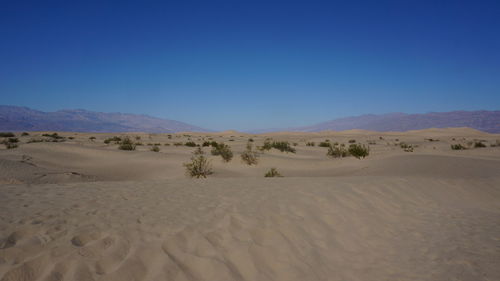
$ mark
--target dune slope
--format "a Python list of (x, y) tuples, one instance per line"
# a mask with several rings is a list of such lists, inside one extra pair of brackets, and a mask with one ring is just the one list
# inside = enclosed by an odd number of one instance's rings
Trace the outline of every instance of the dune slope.
[(0, 187), (0, 238), (0, 280), (318, 280), (500, 280), (500, 251), (498, 247), (500, 236), (500, 182), (499, 178), (477, 179), (433, 179), (421, 177), (366, 177), (251, 179), (211, 179), (204, 181), (180, 180), (140, 182), (106, 182), (27, 186), (21, 185), (4, 185)]

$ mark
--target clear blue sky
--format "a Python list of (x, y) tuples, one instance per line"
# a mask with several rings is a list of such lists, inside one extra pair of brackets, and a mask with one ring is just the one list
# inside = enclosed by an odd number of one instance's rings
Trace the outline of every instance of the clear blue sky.
[(247, 129), (307, 125), (340, 117), (369, 113), (446, 111), (455, 110), (500, 109), (500, 1), (410, 1), (239, 1), (10, 1), (0, 1), (0, 104), (26, 106), (45, 111), (80, 108), (97, 111), (140, 113), (182, 121), (212, 129)]

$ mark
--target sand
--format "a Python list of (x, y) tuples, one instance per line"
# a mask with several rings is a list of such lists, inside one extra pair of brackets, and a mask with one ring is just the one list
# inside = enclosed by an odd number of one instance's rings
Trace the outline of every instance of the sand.
[[(102, 140), (115, 134), (58, 133), (75, 139), (60, 143), (25, 143), (43, 132), (21, 138), (20, 148), (0, 151), (0, 280), (414, 280), (500, 280), (500, 147), (491, 147), (500, 137), (465, 128), (383, 133), (360, 131), (250, 135), (232, 131), (223, 133), (135, 134), (144, 145), (133, 151), (120, 151), (115, 144), (105, 145)], [(193, 148), (172, 144), (190, 139), (198, 143), (210, 138), (229, 144), (236, 155), (229, 164), (214, 156), (209, 156), (215, 173), (207, 179), (189, 179), (182, 164), (189, 160)], [(354, 158), (332, 159), (325, 156), (327, 148), (306, 146), (305, 142), (326, 140), (345, 143), (352, 139), (364, 144), (372, 143), (369, 157), (360, 160)], [(268, 137), (297, 143), (295, 154), (272, 150), (261, 155), (258, 166), (249, 166), (241, 162), (239, 155), (251, 137), (258, 146)], [(481, 140), (489, 147), (456, 151), (450, 149), (450, 144)], [(264, 173), (272, 167), (277, 168), (284, 178), (264, 178)], [(405, 152), (399, 145), (400, 141), (416, 146), (413, 152)], [(149, 151), (148, 143), (162, 143), (159, 153)]]

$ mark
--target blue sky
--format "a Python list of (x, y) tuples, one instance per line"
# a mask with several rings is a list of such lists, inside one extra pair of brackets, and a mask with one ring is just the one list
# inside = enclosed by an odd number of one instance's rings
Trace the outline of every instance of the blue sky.
[(342, 117), (368, 113), (449, 111), (454, 110), (499, 110), (500, 101), (500, 1), (490, 1), (195, 1), (0, 1), (0, 90), (1, 104), (26, 106), (45, 111), (80, 108), (97, 111), (139, 113), (183, 121), (215, 130), (230, 129), (246, 130), (260, 128), (301, 126)]

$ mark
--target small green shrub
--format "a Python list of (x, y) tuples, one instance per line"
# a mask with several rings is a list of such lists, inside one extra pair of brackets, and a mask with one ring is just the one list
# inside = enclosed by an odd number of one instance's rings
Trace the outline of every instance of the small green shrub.
[(208, 141), (204, 141), (202, 145), (203, 147), (207, 147), (210, 146), (211, 143)]
[(93, 141), (97, 138), (93, 136), (92, 136), (88, 138), (90, 139), (89, 140)]
[(198, 145), (196, 143), (192, 141), (189, 141), (187, 142), (183, 145), (190, 147), (195, 147)]
[(327, 156), (334, 158), (343, 158), (349, 156), (349, 152), (348, 151), (345, 147), (345, 145), (333, 144), (335, 145), (330, 145), (327, 152)]
[(47, 137), (49, 137), (55, 139), (64, 139), (64, 137), (59, 135), (57, 134), (59, 133), (53, 133), (51, 134), (42, 134), (42, 136)]
[(230, 146), (223, 143), (220, 143), (213, 147), (211, 151), (211, 154), (217, 156), (221, 156), (224, 161), (227, 162), (231, 161), (231, 160), (233, 157), (233, 153), (230, 148)]
[(451, 144), (451, 149), (454, 150), (463, 150), (467, 149), (466, 147), (461, 144)]
[(161, 149), (157, 146), (155, 145), (149, 149), (151, 150), (149, 151), (155, 152), (159, 152), (160, 150)]
[(249, 138), (248, 141), (249, 142), (254, 142), (253, 138)]
[(331, 145), (329, 141), (323, 141), (325, 142), (320, 142), (318, 145), (318, 147), (330, 147), (330, 145)]
[(136, 147), (135, 143), (132, 142), (129, 137), (125, 137), (119, 144), (119, 147), (117, 147), (121, 150), (126, 150), (131, 151), (136, 149)]
[(296, 151), (296, 149), (291, 146), (290, 147), (290, 143), (286, 141), (275, 141), (270, 145), (274, 148), (277, 149), (282, 152), (288, 152), (295, 153)]
[(186, 174), (191, 177), (194, 178), (205, 178), (209, 175), (213, 174), (213, 173), (210, 161), (204, 156), (204, 154), (203, 150), (199, 147), (193, 152), (193, 156), (191, 158), (191, 162), (183, 164), (186, 169)]
[(347, 142), (351, 144), (353, 143), (356, 143), (356, 140), (355, 139), (351, 139)]
[(351, 144), (348, 150), (349, 154), (357, 158), (358, 159), (364, 158), (369, 155), (369, 147), (359, 144)]
[(20, 135), (23, 136), (29, 136), (29, 133), (28, 132), (24, 132)]
[(11, 132), (0, 132), (0, 137), (15, 137), (15, 134)]
[(123, 140), (119, 137), (115, 136), (111, 138), (106, 138), (104, 141), (105, 144), (110, 144), (108, 143), (115, 142), (113, 143), (118, 144)]
[(246, 150), (241, 154), (241, 158), (243, 162), (249, 165), (257, 165), (258, 161), (258, 156), (259, 156), (257, 152), (253, 151), (252, 143), (251, 142), (247, 142)]
[(273, 146), (270, 140), (266, 139), (261, 147), (258, 148), (262, 151), (269, 151)]
[(482, 148), (486, 147), (486, 145), (480, 141), (474, 143), (474, 148)]
[(314, 147), (315, 146), (315, 142), (308, 142), (307, 141), (306, 146), (309, 146)]
[(3, 144), (5, 145), (6, 149), (13, 149), (18, 147), (18, 145), (19, 144), (15, 143), (4, 141)]
[(184, 144), (180, 142), (176, 142), (175, 141), (174, 146), (181, 146)]
[(407, 144), (403, 142), (402, 143), (401, 141), (400, 146), (405, 152), (413, 152), (414, 148), (412, 145)]
[(277, 170), (276, 168), (271, 168), (267, 173), (266, 171), (265, 177), (283, 177)]

